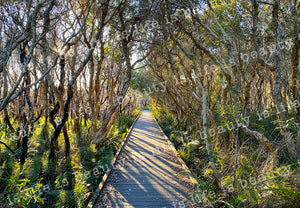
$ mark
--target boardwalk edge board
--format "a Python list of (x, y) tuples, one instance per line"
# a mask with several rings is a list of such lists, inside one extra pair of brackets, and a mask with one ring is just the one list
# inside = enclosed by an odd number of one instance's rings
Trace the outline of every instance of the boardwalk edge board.
[(115, 155), (112, 161), (112, 165), (111, 166), (106, 172), (96, 190), (93, 197), (92, 198), (89, 202), (87, 207), (92, 208), (93, 208), (96, 202), (98, 197), (99, 197), (102, 190), (107, 181), (108, 177), (112, 171), (113, 168), (119, 156), (121, 151), (128, 141), (130, 135), (133, 129), (133, 128), (137, 121), (140, 117), (142, 113), (140, 113), (137, 117), (136, 119), (130, 128), (125, 137), (119, 149)]
[[(188, 168), (186, 164), (178, 154), (177, 150), (175, 148), (169, 139), (165, 134), (164, 132), (158, 123), (154, 115), (151, 112), (151, 114), (153, 117), (155, 122), (159, 129), (162, 133), (165, 138), (167, 139), (168, 145), (173, 150), (175, 154), (176, 155), (177, 155), (180, 162), (183, 168), (187, 170), (187, 171), (191, 173), (189, 168)], [(189, 177), (194, 187), (192, 188), (195, 188), (195, 185), (199, 183), (190, 175), (189, 176)]]

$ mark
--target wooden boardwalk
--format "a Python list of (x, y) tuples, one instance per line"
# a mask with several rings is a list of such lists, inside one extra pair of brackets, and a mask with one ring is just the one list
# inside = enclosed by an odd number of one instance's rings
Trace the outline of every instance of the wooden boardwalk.
[(108, 176), (106, 181), (101, 189), (100, 194), (93, 204), (93, 207), (111, 207), (115, 208), (122, 207), (167, 208), (172, 207), (187, 207), (182, 204), (192, 192), (193, 188), (193, 184), (189, 177), (184, 177), (180, 181), (178, 175), (181, 171), (187, 171), (187, 168), (176, 152), (174, 148), (155, 121), (154, 116), (148, 111), (143, 111), (139, 118), (134, 125), (125, 145), (117, 158), (116, 164)]

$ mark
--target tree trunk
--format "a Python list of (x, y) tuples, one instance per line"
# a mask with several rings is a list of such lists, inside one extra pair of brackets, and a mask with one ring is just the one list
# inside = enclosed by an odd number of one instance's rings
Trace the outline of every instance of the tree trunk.
[(59, 124), (55, 129), (52, 135), (50, 143), (50, 148), (49, 159), (53, 159), (55, 156), (55, 144), (58, 138), (61, 131), (68, 119), (69, 115), (70, 104), (73, 96), (73, 92), (71, 86), (68, 87), (68, 92), (67, 99), (65, 103), (64, 108), (63, 117)]
[(66, 125), (64, 125), (63, 130), (64, 137), (65, 143), (65, 157), (68, 158), (70, 153), (70, 143), (67, 129)]
[[(291, 138), (291, 134), (289, 130), (281, 121), (287, 121), (287, 108), (283, 107), (285, 106), (281, 92), (283, 88), (283, 82), (287, 79), (286, 74), (286, 70), (284, 66), (282, 66), (282, 60), (281, 58), (283, 55), (280, 48), (278, 46), (277, 51), (274, 55), (274, 62), (275, 62), (273, 74), (273, 84), (272, 95), (273, 101), (277, 110), (277, 117), (279, 121), (280, 131), (283, 136), (289, 153), (297, 159), (299, 158), (298, 148), (293, 138)], [(278, 15), (279, 9), (279, 0), (275, 0), (273, 4), (273, 23), (275, 26), (277, 41), (277, 45), (283, 41), (283, 29), (279, 21)], [(282, 109), (280, 110), (278, 112), (278, 109)]]

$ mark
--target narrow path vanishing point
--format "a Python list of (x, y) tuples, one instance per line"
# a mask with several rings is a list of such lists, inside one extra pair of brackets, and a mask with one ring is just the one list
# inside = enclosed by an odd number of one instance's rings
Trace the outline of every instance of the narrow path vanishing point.
[(143, 111), (141, 115), (133, 127), (131, 134), (129, 136), (127, 144), (126, 143), (116, 162), (123, 161), (125, 165), (119, 165), (123, 163), (117, 163), (109, 175), (107, 180), (102, 189), (99, 196), (94, 204), (95, 208), (106, 207), (111, 207), (115, 208), (122, 207), (164, 208), (185, 207), (183, 203), (187, 198), (188, 195), (192, 194), (193, 186), (192, 182), (189, 177), (183, 177), (181, 181), (179, 180), (178, 173), (189, 170), (188, 169), (174, 150), (172, 145), (158, 126), (153, 115), (148, 111)]

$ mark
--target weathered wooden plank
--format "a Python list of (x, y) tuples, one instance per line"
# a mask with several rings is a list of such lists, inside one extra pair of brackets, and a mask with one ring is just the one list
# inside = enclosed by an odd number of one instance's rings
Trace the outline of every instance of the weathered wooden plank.
[(184, 177), (180, 181), (178, 175), (181, 171), (187, 171), (188, 169), (175, 151), (173, 146), (170, 143), (157, 124), (154, 118), (149, 111), (143, 111), (136, 123), (128, 139), (127, 143), (120, 154), (119, 158), (125, 158), (124, 166), (112, 169), (107, 181), (100, 193), (100, 195), (94, 204), (94, 207), (166, 207), (177, 207), (179, 201), (185, 201), (192, 192), (193, 184), (189, 177)]

